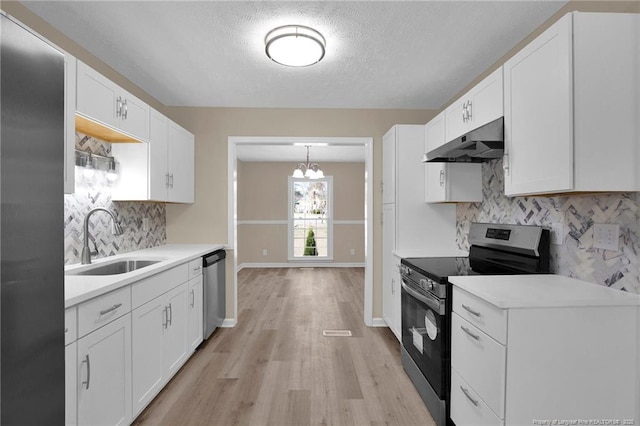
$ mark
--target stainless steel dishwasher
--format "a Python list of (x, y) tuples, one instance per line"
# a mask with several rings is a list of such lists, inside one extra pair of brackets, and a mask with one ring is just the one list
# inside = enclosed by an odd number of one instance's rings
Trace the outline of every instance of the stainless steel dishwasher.
[(203, 256), (204, 292), (204, 339), (208, 339), (215, 329), (221, 326), (224, 320), (226, 311), (225, 286), (225, 264), (226, 252), (223, 250), (218, 250)]

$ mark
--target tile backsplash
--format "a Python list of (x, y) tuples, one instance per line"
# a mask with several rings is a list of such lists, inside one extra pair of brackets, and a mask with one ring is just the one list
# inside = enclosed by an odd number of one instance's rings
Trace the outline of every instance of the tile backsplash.
[[(501, 160), (495, 160), (482, 164), (483, 180), (483, 203), (461, 203), (457, 205), (457, 236), (458, 246), (467, 251), (469, 247), (467, 236), (470, 222), (508, 223), (551, 227), (551, 223), (562, 223), (564, 229), (562, 245), (551, 245), (551, 272), (631, 292), (640, 294), (640, 193), (617, 193), (589, 195), (518, 197), (505, 197), (504, 192), (504, 174)], [(619, 224), (619, 251), (606, 250), (593, 248), (593, 224)]]
[[(83, 223), (85, 215), (94, 207), (104, 207), (115, 212), (119, 218), (124, 231), (123, 235), (114, 236), (111, 231), (111, 217), (102, 211), (92, 215), (89, 222), (90, 238), (89, 246), (93, 251), (95, 242), (99, 254), (92, 258), (98, 258), (166, 244), (166, 218), (165, 205), (161, 203), (145, 202), (121, 202), (112, 200), (110, 186), (104, 172), (99, 171), (89, 180), (82, 175), (83, 168), (76, 166), (75, 181), (75, 194), (64, 195), (65, 222), (64, 226), (65, 264), (79, 263), (83, 244)], [(110, 144), (81, 134), (76, 133), (76, 149), (102, 155), (110, 155)], [(143, 218), (148, 219), (148, 228), (143, 230)]]

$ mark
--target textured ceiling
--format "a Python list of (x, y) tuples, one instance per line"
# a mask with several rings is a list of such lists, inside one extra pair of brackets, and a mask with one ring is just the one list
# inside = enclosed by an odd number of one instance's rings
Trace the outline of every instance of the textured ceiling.
[[(351, 108), (438, 109), (522, 39), (564, 5), (565, 1), (384, 1), (364, 2), (328, 1), (322, 2), (220, 1), (23, 1), (26, 6), (154, 97), (167, 106)], [(264, 53), (264, 37), (271, 28), (292, 23), (312, 26), (321, 32), (327, 40), (327, 53), (322, 62), (308, 68), (287, 68), (270, 61)]]

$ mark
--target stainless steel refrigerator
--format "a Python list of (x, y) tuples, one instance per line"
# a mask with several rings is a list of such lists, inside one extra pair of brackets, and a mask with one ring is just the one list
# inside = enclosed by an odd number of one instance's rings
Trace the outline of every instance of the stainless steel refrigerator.
[(64, 257), (63, 234), (63, 155), (64, 133), (64, 57), (60, 52), (0, 12), (0, 256), (1, 260), (0, 313), (0, 421), (1, 425), (24, 424), (64, 424)]

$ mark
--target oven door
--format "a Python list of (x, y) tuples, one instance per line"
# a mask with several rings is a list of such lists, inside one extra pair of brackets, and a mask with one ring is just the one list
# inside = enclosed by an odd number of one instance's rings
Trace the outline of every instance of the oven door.
[(433, 389), (442, 400), (446, 398), (449, 352), (447, 351), (449, 327), (445, 307), (445, 301), (434, 296), (418, 290), (412, 285), (411, 281), (403, 277), (401, 293), (402, 313), (402, 344)]

